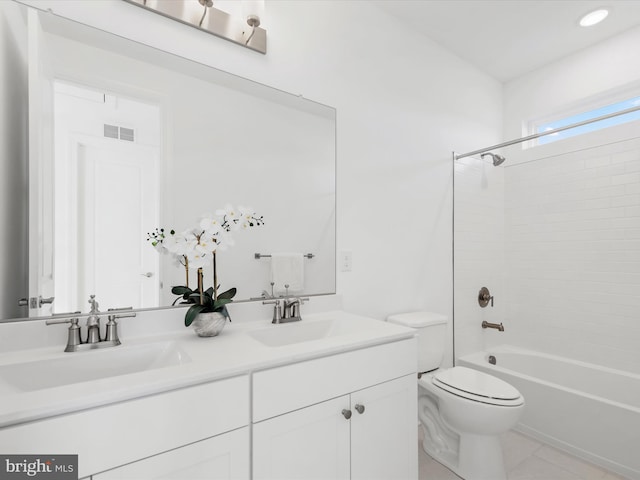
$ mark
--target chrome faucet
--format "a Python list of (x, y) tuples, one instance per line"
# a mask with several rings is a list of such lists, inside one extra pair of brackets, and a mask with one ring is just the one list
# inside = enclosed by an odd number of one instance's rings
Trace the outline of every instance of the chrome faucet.
[(283, 316), (282, 323), (297, 321), (299, 321), (302, 319), (300, 313), (300, 307), (304, 302), (309, 300), (309, 298), (292, 297), (294, 298), (288, 298), (284, 300), (283, 311)]
[(87, 331), (87, 337), (86, 344), (92, 344), (98, 343), (101, 341), (100, 334), (100, 327), (99, 304), (95, 299), (95, 295), (90, 295), (90, 298), (88, 302), (91, 305), (90, 314), (86, 321)]
[[(273, 304), (274, 306), (272, 321), (273, 324), (286, 323), (302, 320), (300, 312), (300, 307), (304, 302), (309, 300), (309, 298), (293, 297), (289, 297), (288, 290), (290, 285), (286, 284), (285, 286), (286, 292), (285, 297), (281, 299), (275, 299), (261, 302), (264, 304)], [(272, 285), (272, 290), (273, 288), (273, 282)]]
[[(135, 312), (119, 314), (114, 313), (133, 309), (130, 307), (115, 309), (109, 309), (108, 322), (106, 326), (105, 338), (101, 338), (100, 331), (100, 314), (98, 302), (95, 299), (95, 295), (91, 295), (89, 301), (91, 308), (89, 314), (83, 314), (77, 312), (45, 321), (46, 325), (70, 323), (67, 344), (64, 351), (70, 352), (116, 346), (121, 344), (118, 335), (116, 320), (120, 318), (135, 317)], [(81, 331), (81, 327), (79, 324), (79, 318), (87, 316), (86, 327), (87, 325), (87, 334), (86, 341), (82, 342)]]
[(481, 325), (483, 329), (490, 328), (496, 329), (501, 332), (504, 332), (504, 327), (502, 323), (502, 321), (500, 324), (487, 322), (488, 321), (483, 321)]

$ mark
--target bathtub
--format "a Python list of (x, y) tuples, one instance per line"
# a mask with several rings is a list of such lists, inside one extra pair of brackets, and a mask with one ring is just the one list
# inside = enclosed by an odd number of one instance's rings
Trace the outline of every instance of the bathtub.
[[(573, 360), (567, 358), (509, 346), (500, 346), (485, 352), (478, 352), (459, 358), (456, 364), (487, 372), (506, 381), (518, 389), (525, 398), (526, 406), (523, 417), (515, 429), (525, 434), (629, 478), (640, 480), (640, 375)], [(495, 356), (496, 365), (489, 364), (489, 356)]]

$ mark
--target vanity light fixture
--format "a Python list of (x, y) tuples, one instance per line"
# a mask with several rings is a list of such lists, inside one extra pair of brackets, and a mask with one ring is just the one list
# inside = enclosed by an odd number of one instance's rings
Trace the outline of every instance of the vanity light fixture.
[(129, 3), (207, 32), (266, 55), (266, 30), (260, 27), (264, 9), (264, 0), (241, 0), (242, 15), (233, 14), (216, 7), (213, 0), (122, 0)]
[(581, 17), (579, 21), (579, 25), (583, 27), (589, 27), (597, 24), (601, 22), (608, 16), (609, 12), (608, 8), (600, 8), (590, 12)]
[(198, 25), (199, 28), (202, 28), (202, 25), (207, 13), (207, 10), (212, 7), (213, 7), (213, 1), (211, 0), (198, 0), (200, 4), (204, 7), (204, 11)]
[(263, 16), (264, 6), (264, 0), (243, 0), (242, 3), (242, 15), (246, 22), (252, 29), (251, 33), (248, 37), (246, 43), (247, 45), (251, 40), (256, 32), (256, 28), (260, 26), (261, 20), (261, 16)]

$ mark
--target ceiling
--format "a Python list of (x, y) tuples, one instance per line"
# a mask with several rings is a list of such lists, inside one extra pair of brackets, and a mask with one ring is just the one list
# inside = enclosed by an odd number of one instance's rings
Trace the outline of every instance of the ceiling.
[[(640, 26), (640, 0), (371, 0), (374, 4), (430, 38), (500, 81), (505, 82), (634, 27)], [(577, 22), (582, 15), (602, 6), (611, 8), (610, 14), (602, 23), (588, 28), (580, 27)]]

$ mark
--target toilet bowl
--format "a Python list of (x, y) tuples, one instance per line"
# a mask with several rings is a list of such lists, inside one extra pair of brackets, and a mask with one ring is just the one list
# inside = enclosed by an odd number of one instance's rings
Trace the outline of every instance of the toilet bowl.
[(391, 322), (418, 329), (418, 368), (421, 373), (418, 380), (418, 395), (419, 417), (424, 433), (422, 445), (425, 452), (466, 480), (501, 480), (506, 478), (499, 435), (509, 430), (517, 423), (523, 412), (525, 403), (521, 394), (510, 384), (488, 374), (465, 367), (439, 368), (443, 357), (447, 317), (429, 312), (415, 312), (407, 314), (393, 315), (386, 319)]
[[(518, 421), (524, 411), (524, 399), (514, 387), (501, 380), (484, 373), (463, 367), (455, 367), (424, 374), (419, 380), (419, 415), (423, 428), (432, 428), (425, 436), (423, 442), (423, 448), (428, 454), (448, 467), (464, 479), (506, 479), (501, 446), (499, 442), (499, 435), (511, 429)], [(439, 442), (433, 438), (445, 435), (455, 438), (454, 442), (449, 441), (450, 448), (444, 452), (438, 447)], [(430, 398), (432, 402), (426, 409), (423, 398)], [(438, 417), (440, 425), (433, 419)]]

